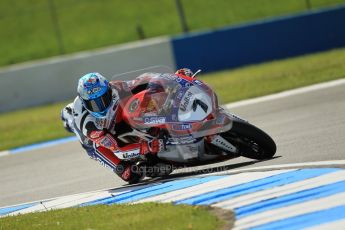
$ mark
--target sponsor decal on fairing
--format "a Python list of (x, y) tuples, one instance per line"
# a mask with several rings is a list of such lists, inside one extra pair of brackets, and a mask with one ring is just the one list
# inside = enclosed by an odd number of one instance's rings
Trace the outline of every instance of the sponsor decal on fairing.
[(177, 94), (177, 99), (180, 100), (181, 100), (185, 92), (183, 91), (179, 91), (178, 96)]
[(173, 124), (172, 127), (172, 129), (177, 131), (188, 130), (192, 128), (192, 124)]
[(184, 110), (185, 112), (187, 108), (190, 103), (191, 100), (193, 96), (193, 93), (189, 91), (187, 91), (187, 92), (182, 100), (181, 104), (180, 105), (180, 110), (184, 112)]
[(144, 124), (162, 124), (166, 122), (166, 118), (164, 117), (145, 117), (144, 120)]
[(140, 100), (136, 98), (136, 99), (133, 100), (129, 106), (129, 112), (132, 113), (137, 110), (139, 106)]
[(172, 145), (181, 144), (188, 144), (193, 143), (197, 140), (190, 135), (188, 135), (186, 136), (172, 137), (168, 139), (168, 144), (174, 144)]

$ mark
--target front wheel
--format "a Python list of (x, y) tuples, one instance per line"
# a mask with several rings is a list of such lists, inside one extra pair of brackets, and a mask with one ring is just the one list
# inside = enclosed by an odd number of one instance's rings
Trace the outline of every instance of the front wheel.
[(233, 125), (231, 129), (226, 132), (220, 135), (236, 147), (239, 151), (238, 154), (244, 157), (261, 160), (266, 159), (272, 158), (276, 152), (276, 145), (272, 138), (267, 134), (263, 131), (255, 126), (243, 121), (233, 121)]

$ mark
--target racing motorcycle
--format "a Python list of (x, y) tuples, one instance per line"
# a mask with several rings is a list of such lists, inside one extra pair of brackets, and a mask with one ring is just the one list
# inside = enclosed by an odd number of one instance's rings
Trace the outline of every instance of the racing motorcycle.
[[(136, 162), (141, 176), (155, 177), (167, 176), (177, 167), (196, 166), (228, 160), (240, 156), (260, 160), (272, 158), (276, 151), (276, 145), (272, 138), (262, 130), (219, 106), (216, 94), (207, 84), (196, 78), (195, 74), (191, 77), (176, 75), (169, 69), (165, 67), (156, 67), (114, 76), (113, 79), (127, 80), (136, 77), (155, 76), (160, 82), (158, 91), (156, 83), (151, 82), (139, 89), (134, 88), (128, 100), (124, 103), (122, 111), (124, 120), (133, 128), (117, 137), (124, 143), (137, 143), (141, 140), (150, 141), (156, 138), (163, 140), (164, 150), (156, 154), (148, 154), (144, 156), (133, 153), (114, 152), (119, 159), (126, 161)], [(139, 182), (139, 178), (131, 183)]]

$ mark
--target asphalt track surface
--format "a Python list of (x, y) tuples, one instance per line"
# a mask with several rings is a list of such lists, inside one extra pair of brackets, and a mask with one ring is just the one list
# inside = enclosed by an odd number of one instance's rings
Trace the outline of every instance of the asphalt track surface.
[[(188, 169), (174, 173), (173, 177), (180, 177), (189, 176), (212, 170), (217, 171), (231, 169), (242, 169), (250, 167), (294, 163), (334, 160), (345, 160), (345, 84), (338, 86), (264, 102), (233, 108), (232, 112), (248, 120), (271, 135), (277, 144), (276, 158), (266, 161), (259, 162), (244, 158), (239, 158), (216, 164), (205, 166), (196, 170)], [(103, 189), (120, 187), (126, 184), (119, 179), (110, 171), (87, 157), (78, 143), (67, 143), (62, 145), (0, 157), (0, 206), (5, 206), (66, 195)], [(208, 169), (203, 171), (200, 169)]]

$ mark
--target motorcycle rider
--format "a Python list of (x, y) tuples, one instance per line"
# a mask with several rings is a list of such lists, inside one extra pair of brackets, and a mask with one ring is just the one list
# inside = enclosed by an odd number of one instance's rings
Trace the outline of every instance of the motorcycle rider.
[[(133, 170), (133, 163), (126, 161), (122, 161), (113, 153), (117, 151), (124, 152), (129, 152), (144, 156), (148, 153), (155, 154), (164, 150), (164, 144), (162, 139), (156, 138), (150, 141), (140, 141), (139, 143), (125, 144), (116, 138), (120, 134), (131, 130), (131, 127), (125, 122), (121, 116), (121, 111), (126, 100), (131, 94), (133, 89), (139, 89), (147, 87), (147, 83), (152, 79), (149, 74), (143, 78), (138, 78), (132, 81), (114, 81), (110, 82), (99, 73), (88, 73), (79, 79), (77, 90), (78, 94), (73, 103), (68, 104), (61, 112), (61, 118), (67, 131), (75, 133), (83, 147), (91, 158), (97, 160), (103, 165), (110, 168), (125, 181), (130, 183), (134, 183), (140, 180), (144, 176), (142, 170)], [(185, 68), (177, 71), (177, 75), (193, 76), (193, 72)]]

